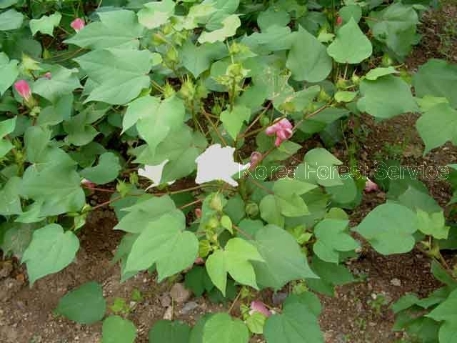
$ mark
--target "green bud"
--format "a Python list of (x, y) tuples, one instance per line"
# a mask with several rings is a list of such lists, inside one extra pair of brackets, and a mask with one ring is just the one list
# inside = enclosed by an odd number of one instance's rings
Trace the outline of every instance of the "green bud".
[(351, 82), (352, 81), (354, 85), (359, 85), (360, 83), (360, 77), (358, 76), (354, 73), (351, 78)]
[(206, 228), (209, 229), (215, 229), (220, 226), (220, 222), (219, 221), (216, 217), (211, 217), (206, 224)]
[(318, 96), (318, 101), (320, 101), (327, 102), (331, 100), (331, 97), (326, 93), (324, 89), (321, 89), (321, 90)]
[(178, 62), (178, 54), (176, 49), (172, 48), (171, 48), (167, 51), (166, 56), (167, 61), (175, 63)]
[(245, 211), (247, 215), (251, 218), (254, 218), (258, 216), (259, 214), (259, 208), (256, 202), (248, 202), (245, 207)]
[(194, 98), (196, 90), (194, 85), (191, 79), (187, 78), (183, 84), (182, 85), (180, 90), (180, 94), (182, 95), (184, 99), (190, 100)]
[(394, 62), (391, 57), (387, 54), (384, 54), (382, 58), (382, 66), (386, 67), (390, 66), (394, 64)]
[(174, 95), (175, 95), (176, 92), (172, 86), (167, 82), (164, 86), (163, 89), (163, 94), (165, 98), (168, 98)]
[(260, 119), (260, 123), (262, 126), (263, 127), (269, 126), (270, 122), (270, 120), (267, 116), (263, 115), (262, 115)]
[(211, 200), (209, 205), (211, 209), (216, 210), (214, 211), (222, 212), (223, 208), (223, 205), (221, 196), (218, 194), (214, 194), (213, 198)]
[(345, 90), (347, 87), (347, 81), (345, 79), (339, 78), (336, 84), (337, 89), (341, 90)]

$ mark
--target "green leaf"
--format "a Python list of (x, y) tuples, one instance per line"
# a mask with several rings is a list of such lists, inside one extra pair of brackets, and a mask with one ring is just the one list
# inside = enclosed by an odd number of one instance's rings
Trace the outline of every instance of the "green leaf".
[(434, 277), (439, 281), (447, 286), (451, 290), (453, 290), (457, 288), (457, 281), (452, 274), (451, 276), (449, 272), (449, 271), (446, 270), (440, 263), (435, 260), (432, 260), (431, 267), (431, 271)]
[[(113, 11), (97, 12), (100, 21), (91, 23), (78, 32), (75, 36), (65, 41), (68, 44), (74, 44), (83, 48), (98, 49), (111, 48), (115, 47), (136, 48), (140, 45), (138, 38), (142, 36), (144, 29), (138, 22), (136, 12), (125, 10), (111, 10)], [(132, 65), (136, 64), (133, 61)]]
[(415, 241), (413, 235), (417, 229), (417, 219), (415, 213), (408, 208), (401, 205), (388, 203), (377, 207), (367, 215), (364, 219), (354, 230), (368, 240), (375, 250), (384, 255), (396, 254), (409, 252), (414, 247)]
[(34, 35), (38, 32), (52, 36), (53, 36), (53, 31), (55, 27), (59, 25), (61, 20), (62, 16), (59, 12), (56, 12), (51, 15), (47, 16), (47, 15), (42, 16), (40, 19), (32, 19), (29, 23), (32, 34), (33, 35)]
[(10, 60), (6, 54), (0, 51), (0, 73), (1, 77), (0, 82), (0, 96), (2, 96), (5, 92), (14, 82), (18, 76), (19, 72), (18, 65), (18, 60)]
[(197, 40), (201, 44), (208, 42), (209, 43), (214, 43), (218, 41), (223, 42), (226, 38), (231, 37), (235, 35), (237, 30), (241, 25), (241, 22), (238, 15), (230, 15), (221, 21), (222, 28), (210, 32), (204, 31)]
[(135, 205), (122, 209), (122, 211), (127, 213), (121, 218), (119, 223), (113, 229), (133, 233), (141, 233), (148, 225), (148, 224), (157, 220), (163, 215), (167, 213), (173, 213), (177, 211), (174, 201), (168, 196), (164, 196), (160, 197), (155, 197), (140, 199)]
[(81, 180), (80, 177), (73, 167), (68, 167), (57, 164), (39, 171), (36, 166), (30, 166), (25, 172), (23, 178), (21, 196), (27, 199), (31, 199), (42, 203), (40, 212), (42, 216), (48, 216), (57, 215), (68, 212), (79, 212), (85, 203), (85, 195), (80, 185)]
[(19, 0), (3, 0), (0, 4), (0, 9), (2, 9), (7, 8), (16, 4)]
[(409, 112), (418, 112), (418, 107), (412, 95), (410, 87), (407, 83), (400, 78), (389, 75), (377, 79), (376, 81), (363, 80), (360, 86), (360, 90), (362, 97), (357, 103), (358, 109), (363, 112), (366, 112), (375, 117), (385, 119)]
[(16, 126), (16, 117), (13, 118), (1, 121), (0, 122), (0, 158), (4, 157), (10, 150), (14, 147), (9, 140), (4, 139), (4, 137), (8, 135), (14, 131)]
[(179, 321), (175, 321), (161, 320), (156, 322), (149, 332), (148, 336), (150, 343), (163, 342), (184, 343), (188, 343), (190, 336), (191, 329), (188, 325)]
[(320, 329), (317, 316), (306, 306), (300, 303), (290, 303), (285, 305), (282, 314), (275, 314), (268, 319), (264, 328), (264, 333), (267, 343), (293, 343), (297, 342), (306, 343), (323, 343), (324, 341), (323, 335)]
[(228, 241), (223, 250), (217, 250), (212, 254), (209, 257), (206, 262), (207, 272), (215, 286), (225, 295), (227, 279), (227, 274), (228, 272), (233, 279), (241, 284), (250, 286), (256, 289), (258, 289), (256, 282), (256, 276), (252, 265), (252, 261), (264, 262), (262, 257), (255, 246), (241, 238), (233, 238)]
[(307, 152), (304, 158), (304, 162), (298, 166), (295, 172), (295, 178), (309, 183), (321, 185), (325, 187), (329, 187), (343, 184), (339, 175), (337, 166), (342, 164), (342, 162), (324, 148), (316, 148)]
[(81, 324), (91, 324), (100, 320), (104, 317), (106, 308), (106, 302), (103, 296), (103, 289), (97, 282), (88, 282), (67, 294), (59, 300), (59, 302), (55, 312), (71, 320)]
[(316, 237), (316, 242), (313, 246), (314, 253), (323, 261), (334, 263), (339, 263), (340, 257), (339, 252), (353, 251), (361, 246), (347, 232), (348, 223), (350, 223), (346, 220), (324, 219), (315, 226), (314, 233)]
[(206, 43), (199, 46), (195, 46), (192, 42), (188, 40), (184, 44), (180, 53), (182, 60), (183, 66), (196, 78), (202, 73), (210, 68), (212, 62), (219, 59), (224, 58), (227, 54), (227, 49), (225, 45), (221, 42), (217, 42), (212, 44)]
[(290, 22), (290, 16), (288, 12), (275, 6), (269, 6), (266, 11), (260, 13), (257, 18), (257, 22), (260, 29), (264, 31), (270, 27), (275, 25), (280, 27), (285, 26)]
[(88, 180), (97, 184), (105, 184), (115, 180), (117, 177), (121, 168), (119, 162), (119, 158), (114, 154), (109, 152), (101, 155), (97, 166), (84, 169), (80, 173), (84, 178)]
[(20, 259), (32, 240), (33, 229), (36, 227), (32, 224), (26, 224), (15, 222), (10, 223), (5, 223), (0, 226), (0, 233), (4, 227), (6, 231), (3, 237), (3, 243), (0, 239), (0, 247), (3, 251), (5, 256), (13, 255)]
[(334, 286), (343, 285), (356, 281), (352, 275), (344, 265), (340, 265), (332, 263), (325, 262), (321, 260), (316, 256), (313, 256), (311, 264), (313, 271), (318, 275), (319, 279), (311, 279), (307, 278), (306, 281), (307, 286), (312, 290), (329, 296), (334, 296)]
[(454, 86), (457, 81), (457, 65), (451, 64), (444, 60), (431, 59), (426, 63), (419, 67), (418, 72), (413, 75), (413, 84), (417, 97), (433, 96), (438, 97), (445, 97), (455, 109), (457, 106), (457, 90)]
[(425, 148), (424, 153), (426, 153), (433, 149), (445, 144), (447, 141), (451, 141), (455, 144), (457, 144), (457, 131), (456, 127), (457, 123), (457, 110), (453, 109), (448, 103), (441, 103), (432, 107), (423, 113), (416, 123), (416, 127), (418, 132), (425, 144)]
[(70, 231), (64, 232), (63, 228), (57, 224), (51, 224), (34, 231), (32, 240), (29, 246), (24, 253), (22, 260), (27, 265), (27, 269), (31, 285), (37, 280), (47, 275), (58, 272), (70, 264), (73, 260), (79, 248), (79, 242), (77, 237)]
[(11, 177), (7, 182), (0, 191), (0, 215), (7, 216), (18, 214), (22, 214), (22, 209), (20, 197), (19, 198), (21, 184), (22, 180), (18, 177)]
[(457, 323), (457, 314), (454, 309), (457, 307), (457, 290), (454, 290), (444, 302), (442, 303), (426, 316), (433, 319), (437, 321), (448, 321), (452, 322)]
[(17, 29), (21, 27), (23, 22), (24, 17), (23, 14), (18, 12), (14, 9), (10, 9), (6, 11), (1, 13), (0, 14), (0, 31), (8, 31)]
[(199, 243), (194, 233), (188, 231), (184, 231), (186, 226), (184, 214), (180, 211), (177, 211), (172, 214), (164, 214), (158, 219), (150, 223), (141, 233), (134, 243), (127, 260), (126, 268), (126, 272), (145, 270), (156, 264), (159, 277), (159, 282), (165, 278), (177, 273), (192, 265), (198, 254)]
[(228, 110), (228, 109), (224, 111), (220, 114), (220, 118), (225, 128), (231, 137), (235, 140), (240, 132), (243, 125), (243, 122), (247, 122), (249, 119), (251, 114), (251, 110), (245, 106), (234, 106), (232, 111)]
[(360, 20), (362, 16), (362, 8), (360, 5), (356, 4), (355, 5), (351, 5), (343, 6), (338, 12), (339, 16), (343, 19), (343, 23), (347, 22), (352, 18), (358, 23)]
[(63, 123), (63, 127), (67, 135), (65, 138), (65, 143), (80, 146), (85, 146), (91, 143), (99, 133), (95, 128), (93, 124), (103, 118), (110, 108), (108, 105), (101, 103), (95, 103), (88, 106), (78, 114), (70, 118)]
[(419, 41), (418, 36), (416, 33), (416, 27), (419, 23), (419, 19), (417, 14), (413, 7), (409, 5), (404, 5), (399, 2), (395, 2), (381, 11), (374, 11), (370, 12), (370, 18), (367, 22), (371, 29), (375, 38), (380, 41), (386, 44), (388, 48), (401, 57), (408, 55), (413, 45)]
[[(75, 60), (88, 75), (89, 80), (93, 82), (93, 86), (88, 97), (85, 102), (94, 101), (100, 101), (115, 105), (122, 105), (127, 103), (138, 96), (143, 88), (149, 88), (150, 80), (148, 74), (152, 66), (152, 55), (150, 51), (146, 50), (135, 50), (131, 49), (111, 48), (113, 49), (96, 50), (75, 59)], [(88, 88), (88, 82), (86, 82), (85, 90)], [(79, 32), (85, 32), (85, 28)]]
[(309, 214), (308, 209), (304, 201), (300, 196), (316, 188), (317, 186), (310, 183), (304, 182), (295, 179), (285, 178), (279, 180), (275, 182), (273, 186), (273, 190), (277, 205), (279, 206), (282, 215), (289, 217), (296, 217), (304, 215)]
[(179, 130), (183, 126), (185, 113), (185, 109), (182, 100), (175, 96), (168, 98), (162, 101), (158, 97), (153, 97), (148, 95), (137, 99), (130, 104), (123, 119), (123, 130), (124, 132), (136, 123), (136, 127), (140, 135), (148, 144), (150, 150), (154, 152), (159, 143), (163, 142), (168, 135)]
[(186, 273), (185, 278), (185, 287), (193, 292), (196, 297), (202, 296), (205, 291), (210, 292), (214, 287), (214, 286), (210, 279), (206, 270), (204, 267), (194, 266), (190, 271)]
[(364, 35), (356, 21), (352, 17), (348, 23), (344, 24), (337, 32), (335, 40), (331, 43), (327, 49), (328, 54), (338, 63), (343, 63), (358, 64), (372, 55), (372, 46), (370, 40)]
[(134, 343), (136, 336), (136, 328), (134, 324), (130, 321), (122, 318), (118, 316), (110, 316), (104, 320), (102, 330), (102, 343)]
[(336, 101), (339, 102), (350, 102), (354, 100), (358, 93), (357, 92), (347, 91), (337, 91), (334, 96)]
[(365, 76), (366, 79), (372, 81), (374, 81), (381, 77), (388, 75), (395, 74), (397, 74), (398, 73), (396, 69), (395, 68), (390, 66), (391, 67), (380, 67), (373, 69), (370, 70)]
[(52, 102), (56, 102), (61, 97), (72, 93), (74, 89), (81, 87), (78, 77), (78, 71), (76, 68), (72, 69), (68, 69), (58, 65), (42, 65), (42, 68), (50, 72), (51, 74), (51, 78), (42, 77), (38, 79), (33, 83), (32, 88), (33, 93), (35, 93), (43, 97)]
[(289, 233), (278, 227), (273, 225), (268, 225), (256, 231), (254, 244), (257, 248), (264, 262), (253, 262), (254, 267), (258, 284), (263, 288), (270, 287), (276, 290), (280, 289), (286, 284), (291, 281), (307, 278), (315, 278), (316, 276), (311, 270), (308, 265), (306, 256), (302, 252), (299, 246), (295, 240)]
[(162, 25), (167, 23), (169, 19), (174, 13), (175, 6), (175, 2), (171, 0), (164, 0), (160, 2), (156, 1), (146, 3), (143, 7), (138, 13), (138, 19), (139, 23), (149, 29), (154, 29), (159, 27)]
[(427, 235), (431, 236), (437, 239), (448, 239), (449, 227), (445, 225), (445, 219), (443, 211), (438, 212), (430, 214), (417, 208), (418, 230)]
[(282, 227), (284, 226), (284, 218), (281, 213), (279, 205), (274, 195), (268, 195), (261, 199), (259, 206), (261, 216), (267, 223), (275, 225)]
[(231, 316), (225, 313), (218, 313), (209, 318), (206, 322), (203, 329), (203, 334), (202, 343), (248, 343), (249, 339), (249, 333), (248, 329), (242, 321), (238, 319), (232, 319)]
[(325, 46), (321, 43), (311, 34), (300, 26), (299, 27), (298, 31), (294, 36), (294, 40), (288, 56), (286, 66), (291, 70), (293, 79), (297, 81), (318, 82), (325, 80), (332, 69), (332, 61), (327, 52)]

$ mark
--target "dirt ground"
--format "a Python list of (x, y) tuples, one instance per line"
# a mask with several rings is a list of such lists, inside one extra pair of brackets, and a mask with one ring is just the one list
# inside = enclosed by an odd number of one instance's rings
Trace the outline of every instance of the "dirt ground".
[[(74, 263), (61, 272), (37, 281), (33, 288), (29, 288), (24, 276), (24, 270), (14, 261), (0, 261), (0, 343), (95, 343), (101, 340), (101, 323), (90, 326), (79, 325), (53, 314), (58, 301), (65, 293), (86, 282), (94, 280), (102, 284), (109, 308), (117, 297), (126, 299), (131, 309), (128, 316), (138, 328), (138, 343), (147, 342), (147, 332), (154, 322), (166, 317), (194, 323), (202, 313), (228, 310), (220, 305), (216, 305), (203, 298), (186, 298), (183, 302), (170, 307), (170, 283), (157, 284), (153, 275), (142, 273), (124, 283), (120, 283), (119, 266), (111, 264), (113, 253), (121, 238), (120, 234), (112, 230), (116, 222), (114, 214), (108, 210), (99, 210), (90, 217), (81, 235), (81, 248)], [(320, 319), (327, 343), (393, 343), (404, 334), (391, 332), (394, 319), (388, 305), (410, 291), (424, 297), (439, 286), (430, 273), (430, 260), (417, 251), (406, 254), (384, 257), (368, 249), (361, 254), (359, 259), (348, 264), (349, 269), (363, 281), (337, 288), (336, 297), (320, 296), (324, 309)], [(377, 124), (371, 118), (364, 118), (362, 125), (367, 135), (356, 151), (359, 161), (367, 166), (369, 170), (374, 170), (373, 161), (379, 158), (394, 157), (401, 158), (405, 164), (442, 165), (457, 162), (457, 151), (449, 145), (435, 151), (422, 158), (422, 142), (414, 131), (415, 115), (405, 115)], [(426, 16), (426, 21), (421, 29), (425, 37), (406, 63), (412, 70), (432, 56), (457, 61), (456, 37), (451, 35), (452, 29), (442, 24), (444, 19), (457, 17), (456, 5), (452, 5)], [(350, 216), (355, 224), (373, 208), (386, 200), (383, 193), (364, 195), (363, 205)], [(426, 182), (432, 194), (440, 204), (446, 204), (450, 197), (450, 191), (446, 182)], [(132, 291), (140, 291), (143, 299), (137, 302), (131, 300)], [(334, 150), (343, 161), (347, 156), (340, 150)]]

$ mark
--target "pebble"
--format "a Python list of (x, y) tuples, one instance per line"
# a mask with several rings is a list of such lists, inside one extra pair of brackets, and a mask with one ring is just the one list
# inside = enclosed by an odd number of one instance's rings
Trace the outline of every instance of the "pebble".
[(175, 302), (180, 303), (184, 303), (189, 300), (192, 294), (191, 291), (187, 290), (182, 283), (178, 283), (174, 284), (170, 291), (170, 295)]
[(161, 306), (165, 307), (169, 307), (171, 304), (171, 299), (169, 295), (170, 294), (165, 293), (161, 295), (159, 299), (161, 304)]
[(401, 287), (401, 280), (400, 280), (397, 278), (393, 278), (390, 282), (392, 285), (397, 287)]
[(272, 295), (272, 301), (275, 306), (277, 306), (283, 303), (287, 297), (288, 295), (287, 293), (283, 292), (277, 292)]
[(1, 279), (5, 278), (9, 276), (13, 270), (13, 268), (12, 263), (8, 262), (0, 262), (0, 279)]
[(164, 314), (163, 319), (166, 320), (172, 320), (173, 316), (173, 309), (171, 306), (167, 308)]
[(189, 313), (195, 309), (199, 307), (199, 305), (195, 302), (189, 302), (184, 305), (180, 312), (185, 315)]

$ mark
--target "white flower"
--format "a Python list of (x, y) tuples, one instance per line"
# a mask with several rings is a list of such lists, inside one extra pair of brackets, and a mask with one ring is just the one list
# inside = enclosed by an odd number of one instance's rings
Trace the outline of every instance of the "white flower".
[(220, 144), (214, 144), (207, 148), (201, 155), (196, 158), (197, 168), (197, 174), (195, 182), (199, 184), (216, 180), (222, 180), (233, 186), (238, 186), (238, 184), (232, 177), (235, 173), (242, 174), (240, 173), (249, 167), (250, 163), (243, 165), (234, 161), (233, 154), (236, 148), (230, 147), (226, 147), (222, 148)]
[[(161, 164), (154, 166), (145, 165), (144, 168), (140, 168), (138, 171), (138, 175), (142, 176), (152, 181), (152, 183), (146, 190), (159, 185), (162, 178), (163, 169), (168, 162), (169, 161), (168, 159), (164, 161)], [(172, 182), (168, 182), (168, 184), (171, 184), (175, 182), (173, 180)]]

